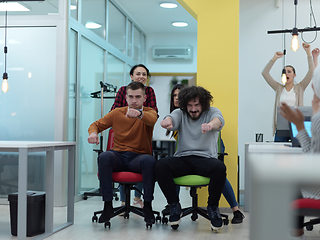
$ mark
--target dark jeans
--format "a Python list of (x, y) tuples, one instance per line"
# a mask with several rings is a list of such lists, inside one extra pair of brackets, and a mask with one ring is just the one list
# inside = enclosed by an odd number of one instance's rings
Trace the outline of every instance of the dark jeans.
[(218, 206), (222, 191), (224, 187), (226, 178), (226, 168), (223, 162), (217, 159), (213, 158), (208, 158), (196, 156), (187, 156), (185, 157), (169, 157), (160, 159), (156, 164), (156, 178), (161, 189), (167, 200), (168, 204), (179, 202), (179, 197), (177, 196), (175, 182), (174, 184), (173, 178), (179, 177), (187, 175), (200, 175), (206, 177), (210, 177), (209, 188), (209, 192), (208, 205), (214, 206)]
[(144, 195), (144, 201), (152, 201), (153, 197), (155, 181), (155, 173), (154, 169), (156, 160), (153, 156), (145, 154), (141, 154), (130, 152), (119, 152), (110, 150), (100, 154), (98, 158), (98, 169), (103, 201), (112, 201), (113, 197), (112, 186), (112, 173), (115, 172), (128, 171), (138, 173), (142, 173), (143, 177)]

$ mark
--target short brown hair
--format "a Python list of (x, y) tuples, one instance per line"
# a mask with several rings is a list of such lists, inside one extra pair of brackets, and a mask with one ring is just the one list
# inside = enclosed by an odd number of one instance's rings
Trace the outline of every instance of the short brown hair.
[(140, 83), (142, 82), (133, 81), (131, 82), (127, 85), (126, 89), (128, 92), (128, 89), (135, 90), (140, 89), (142, 90), (144, 95), (145, 95), (145, 88), (144, 84)]

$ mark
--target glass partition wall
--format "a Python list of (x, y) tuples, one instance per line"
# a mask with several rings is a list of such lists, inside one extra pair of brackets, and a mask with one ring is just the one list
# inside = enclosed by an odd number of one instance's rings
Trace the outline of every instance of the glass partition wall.
[[(73, 127), (78, 145), (78, 189), (79, 194), (99, 188), (99, 182), (97, 176), (97, 153), (93, 150), (101, 148), (106, 151), (107, 131), (103, 134), (104, 141), (101, 146), (92, 145), (87, 142), (88, 133), (87, 131), (90, 124), (109, 112), (114, 100), (115, 93), (105, 93), (107, 97), (101, 103), (101, 98), (92, 96), (93, 93), (101, 90), (100, 82), (107, 83), (115, 86), (117, 91), (122, 86), (128, 84), (130, 80), (129, 73), (130, 67), (136, 64), (145, 62), (145, 35), (116, 3), (116, 1), (108, 0), (80, 0), (70, 2), (69, 41), (69, 88), (72, 89), (74, 84), (77, 90), (75, 96), (70, 95), (69, 103), (76, 108), (69, 107), (69, 123), (75, 123), (68, 126), (71, 133)], [(71, 53), (70, 48), (75, 50)]]
[[(47, 0), (43, 2), (19, 2), (29, 10), (22, 12), (8, 12), (8, 41), (7, 68), (9, 89), (7, 93), (0, 92), (0, 141), (14, 140), (19, 141), (77, 141), (76, 166), (76, 195), (81, 199), (81, 193), (98, 187), (97, 170), (97, 155), (92, 149), (100, 147), (87, 144), (87, 129), (91, 123), (110, 111), (114, 99), (108, 98), (103, 100), (103, 111), (101, 111), (101, 99), (93, 98), (91, 93), (100, 91), (100, 82), (108, 83), (119, 88), (130, 81), (129, 72), (131, 66), (140, 63), (145, 63), (145, 45), (146, 37), (143, 32), (113, 0)], [(0, 154), (0, 183), (9, 182), (13, 187), (0, 186), (0, 203), (8, 204), (7, 193), (17, 190), (17, 157), (10, 154)], [(65, 169), (66, 163), (64, 153), (57, 153), (55, 157), (55, 180), (55, 206), (65, 206), (65, 195), (64, 186), (67, 176)], [(46, 167), (33, 162), (43, 161), (44, 154), (40, 154), (30, 157), (30, 164), (35, 164), (30, 167), (28, 179), (31, 190), (43, 190), (44, 177), (42, 169)], [(3, 30), (5, 13), (0, 11), (0, 28)], [(3, 51), (0, 55), (0, 66), (4, 72), (4, 56)], [(0, 43), (4, 46), (4, 30), (0, 32)], [(116, 93), (106, 93), (110, 97)], [(105, 151), (105, 140), (102, 146)], [(106, 140), (107, 132), (103, 138)]]

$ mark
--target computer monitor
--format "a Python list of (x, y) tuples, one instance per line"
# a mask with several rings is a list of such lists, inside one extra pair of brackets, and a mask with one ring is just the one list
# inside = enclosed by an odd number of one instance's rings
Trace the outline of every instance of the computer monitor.
[[(289, 125), (290, 136), (292, 144), (292, 147), (300, 147), (300, 144), (297, 138), (296, 137), (298, 133), (298, 131), (294, 123), (290, 122)], [(304, 121), (304, 125), (307, 132), (310, 138), (311, 136), (312, 138), (311, 129), (311, 119), (310, 117), (306, 117)]]
[[(281, 137), (285, 137), (290, 138), (290, 133), (289, 124), (287, 120), (280, 114), (280, 107), (277, 107), (277, 113), (276, 124), (277, 122), (276, 128), (277, 132), (277, 136)], [(297, 107), (292, 107), (293, 109), (298, 108), (303, 114), (305, 118), (307, 118), (311, 119), (313, 112), (312, 106), (301, 106)]]

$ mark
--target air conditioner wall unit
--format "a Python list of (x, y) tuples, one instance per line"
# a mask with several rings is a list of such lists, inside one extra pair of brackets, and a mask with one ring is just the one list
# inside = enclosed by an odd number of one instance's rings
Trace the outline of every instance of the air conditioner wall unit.
[(153, 49), (153, 59), (183, 59), (188, 60), (192, 59), (192, 47), (190, 46), (154, 46)]

